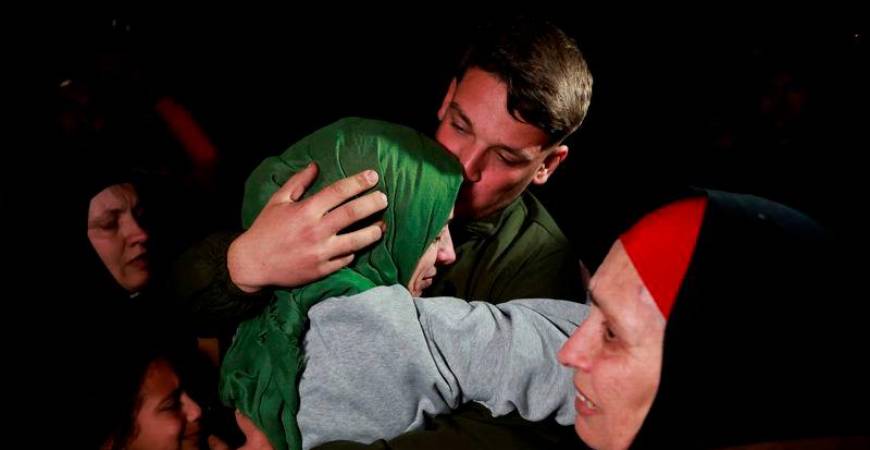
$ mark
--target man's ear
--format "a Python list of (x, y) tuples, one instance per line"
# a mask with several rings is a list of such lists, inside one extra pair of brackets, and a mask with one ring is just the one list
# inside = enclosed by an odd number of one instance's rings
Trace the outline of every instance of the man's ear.
[(454, 97), (458, 82), (455, 76), (451, 81), (447, 91), (440, 107), (437, 114), (439, 121), (443, 121), (451, 102), (452, 102)]
[(563, 160), (567, 158), (568, 152), (568, 145), (560, 145), (548, 153), (541, 165), (537, 170), (531, 182), (539, 186), (545, 183)]

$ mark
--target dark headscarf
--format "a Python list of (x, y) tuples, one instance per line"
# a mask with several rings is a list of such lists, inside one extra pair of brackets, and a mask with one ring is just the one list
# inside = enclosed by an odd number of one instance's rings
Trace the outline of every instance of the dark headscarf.
[(707, 204), (694, 252), (666, 325), (661, 378), (656, 398), (632, 447), (637, 448), (712, 448), (749, 443), (868, 433), (868, 380), (865, 366), (867, 337), (863, 330), (863, 297), (854, 288), (847, 260), (833, 248), (822, 229), (805, 215), (779, 204), (753, 196), (707, 191)]
[[(88, 214), (91, 200), (104, 189), (114, 185), (130, 183), (138, 190), (145, 178), (129, 165), (124, 155), (124, 149), (117, 138), (101, 136), (93, 139), (82, 145), (67, 148), (62, 151), (57, 169), (58, 177), (53, 179), (49, 177), (48, 183), (56, 183), (57, 188), (54, 192), (57, 197), (53, 203), (60, 211), (55, 215), (57, 235), (63, 249), (60, 255), (63, 269), (66, 270), (67, 288), (82, 292), (87, 292), (89, 296), (111, 305), (129, 300), (130, 295), (115, 279), (102, 261), (88, 238)], [(90, 308), (90, 304), (83, 304), (81, 308)], [(93, 307), (98, 310), (102, 309), (103, 305)]]

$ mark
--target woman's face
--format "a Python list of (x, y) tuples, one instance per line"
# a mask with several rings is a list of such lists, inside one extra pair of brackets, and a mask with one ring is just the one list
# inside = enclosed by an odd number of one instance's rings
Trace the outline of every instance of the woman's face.
[(590, 314), (560, 350), (558, 357), (562, 364), (575, 369), (574, 382), (577, 393), (575, 404), (578, 413), (575, 423), (576, 432), (589, 446), (602, 450), (627, 448), (639, 430), (655, 398), (660, 376), (665, 319), (631, 262), (620, 241), (617, 241), (589, 283), (591, 305)]
[(139, 223), (141, 212), (137, 193), (130, 183), (109, 186), (91, 199), (88, 215), (88, 238), (104, 264), (119, 284), (130, 293), (141, 290), (151, 277), (146, 244), (148, 236)]
[(144, 449), (160, 450), (171, 449), (189, 448), (190, 443), (195, 448), (199, 440), (201, 408), (181, 388), (179, 379), (172, 367), (166, 360), (158, 359), (149, 365), (139, 393), (139, 408), (136, 414), (133, 435), (126, 448), (133, 450)]
[[(448, 225), (445, 225), (441, 231), (435, 239), (430, 245), (420, 259), (408, 283), (408, 288), (413, 296), (418, 297), (422, 295), (423, 291), (431, 285), (437, 272), (436, 266), (448, 265), (454, 262), (456, 258)], [(452, 219), (453, 215), (452, 209), (449, 217)]]

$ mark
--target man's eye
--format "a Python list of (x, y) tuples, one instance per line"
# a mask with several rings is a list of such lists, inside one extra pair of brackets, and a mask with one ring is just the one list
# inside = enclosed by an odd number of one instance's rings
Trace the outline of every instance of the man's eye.
[(516, 166), (521, 165), (523, 161), (515, 159), (513, 156), (500, 152), (498, 153), (498, 158), (505, 164), (509, 166)]

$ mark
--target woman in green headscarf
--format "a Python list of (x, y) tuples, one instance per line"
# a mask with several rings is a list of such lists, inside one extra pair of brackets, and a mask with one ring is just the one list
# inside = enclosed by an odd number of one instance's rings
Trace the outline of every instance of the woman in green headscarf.
[(296, 289), (277, 291), (276, 297), (260, 315), (241, 324), (221, 368), (220, 393), (224, 402), (233, 405), (256, 423), (276, 448), (301, 448), (301, 437), (296, 421), (299, 406), (298, 381), (303, 369), (302, 338), (305, 331), (307, 313), (312, 306), (328, 298), (360, 294), (378, 286), (403, 285), (415, 296), (432, 281), (436, 261), (453, 259), (446, 225), (462, 180), (460, 165), (435, 142), (409, 128), (378, 121), (350, 118), (334, 123), (302, 139), (279, 156), (266, 159), (248, 178), (243, 207), (243, 225), (248, 228), (274, 192), (291, 176), (315, 161), (319, 166), (319, 177), (308, 191), (309, 195), (350, 174), (370, 169), (380, 174), (377, 189), (386, 194), (389, 205), (382, 216), (387, 226), (383, 239), (366, 250), (359, 252), (349, 266), (320, 280)]

